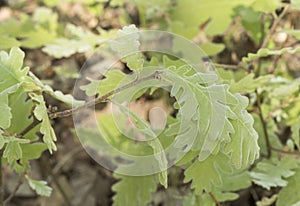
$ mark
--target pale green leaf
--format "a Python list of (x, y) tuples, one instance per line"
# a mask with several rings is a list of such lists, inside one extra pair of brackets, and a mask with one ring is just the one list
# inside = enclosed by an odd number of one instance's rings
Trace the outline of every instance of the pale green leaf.
[(300, 48), (295, 48), (287, 47), (280, 50), (270, 50), (265, 48), (258, 50), (258, 52), (254, 54), (253, 53), (249, 53), (248, 56), (243, 58), (242, 61), (246, 63), (254, 60), (260, 58), (275, 55), (280, 55), (288, 53), (289, 54), (295, 54), (300, 52)]
[(171, 130), (173, 129), (177, 130), (179, 126), (182, 128), (177, 135), (175, 142), (175, 147), (183, 149), (187, 151), (193, 148), (193, 150), (200, 150), (199, 160), (202, 160), (206, 158), (217, 148), (216, 153), (221, 142), (228, 142), (230, 139), (229, 134), (234, 132), (233, 128), (229, 120), (231, 118), (235, 118), (235, 116), (227, 104), (233, 105), (237, 102), (233, 95), (228, 92), (228, 87), (225, 85), (215, 85), (215, 84), (207, 86), (207, 84), (211, 84), (215, 78), (211, 77), (216, 74), (193, 73), (190, 67), (186, 66), (183, 66), (178, 68), (172, 67), (168, 67), (168, 73), (163, 74), (164, 78), (172, 82), (173, 86), (171, 90), (171, 96), (175, 97), (180, 107), (178, 115), (179, 120), (170, 126), (169, 133), (175, 133)]
[(261, 201), (257, 201), (256, 204), (256, 206), (270, 206), (274, 204), (276, 202), (278, 195), (276, 194), (269, 198), (267, 197), (263, 197)]
[(201, 44), (200, 47), (204, 52), (206, 54), (209, 56), (215, 55), (221, 52), (225, 49), (225, 45), (223, 44), (219, 44), (208, 42), (207, 43)]
[(251, 6), (254, 10), (267, 13), (269, 12), (273, 12), (278, 8), (281, 6), (281, 0), (255, 0), (253, 4)]
[(294, 9), (300, 10), (300, 0), (291, 0), (291, 8)]
[(102, 37), (93, 33), (92, 32), (83, 30), (81, 27), (77, 27), (69, 23), (66, 27), (66, 31), (70, 32), (71, 36), (68, 40), (68, 38), (56, 38), (53, 42), (46, 45), (42, 50), (46, 53), (56, 58), (68, 57), (76, 53), (81, 53), (85, 52), (90, 51), (93, 49), (97, 46), (107, 41), (107, 37)]
[(144, 60), (143, 56), (140, 52), (139, 46), (140, 48), (140, 46), (138, 30), (135, 26), (136, 25), (131, 25), (127, 26), (124, 26), (122, 30), (118, 30), (116, 39), (110, 41), (110, 45), (113, 51), (115, 51), (118, 55), (127, 65), (131, 70), (141, 70), (143, 66), (144, 62)]
[(112, 190), (117, 193), (116, 194), (113, 198), (114, 201), (113, 206), (122, 206), (126, 205), (135, 206), (147, 206), (147, 204), (151, 201), (152, 197), (152, 192), (153, 194), (156, 190), (157, 186), (157, 179), (156, 175), (142, 176), (134, 176), (114, 175), (118, 178), (122, 179), (114, 185), (113, 184)]
[(149, 123), (132, 112), (126, 107), (120, 104), (118, 104), (118, 106), (123, 113), (127, 116), (131, 117), (131, 118), (135, 124), (138, 131), (139, 132), (143, 135), (146, 140), (148, 140), (147, 143), (153, 150), (153, 153), (155, 158), (158, 162), (159, 167), (161, 172), (159, 174), (159, 180), (162, 185), (163, 185), (166, 189), (168, 185), (167, 182), (167, 169), (168, 163), (164, 149), (162, 145), (154, 131), (152, 129)]
[(11, 109), (8, 104), (8, 93), (0, 92), (0, 128), (4, 129), (8, 129), (6, 128), (10, 127), (12, 115), (11, 113)]
[(34, 180), (30, 178), (26, 175), (26, 178), (29, 184), (30, 188), (34, 190), (38, 195), (45, 196), (49, 197), (50, 196), (52, 192), (52, 188), (48, 186), (47, 187), (47, 182), (43, 181), (40, 181)]
[(208, 20), (211, 19), (205, 30), (207, 34), (211, 35), (222, 34), (230, 24), (232, 20), (232, 17), (234, 13), (234, 8), (238, 6), (249, 6), (254, 0), (246, 0), (242, 1), (238, 0), (223, 1), (217, 0), (187, 0), (183, 1), (178, 1), (175, 8), (171, 11), (171, 17), (173, 21), (184, 22), (184, 29), (197, 28)]
[(89, 78), (90, 83), (81, 87), (82, 90), (85, 91), (88, 96), (92, 96), (98, 94), (101, 96), (119, 87), (124, 83), (123, 81), (126, 77), (126, 75), (122, 72), (119, 70), (112, 70), (105, 73), (105, 79), (99, 80), (94, 80)]
[(34, 93), (31, 93), (30, 95), (31, 99), (35, 102), (36, 105), (34, 111), (33, 111), (35, 116), (41, 123), (40, 131), (43, 135), (43, 140), (46, 144), (50, 152), (51, 154), (54, 149), (54, 151), (56, 150), (56, 146), (54, 142), (56, 141), (56, 136), (50, 122), (48, 115), (47, 110), (44, 99), (42, 95), (38, 95)]
[(269, 190), (272, 187), (285, 187), (287, 184), (286, 178), (290, 177), (295, 174), (295, 170), (298, 166), (299, 168), (299, 161), (295, 159), (291, 158), (284, 158), (281, 160), (277, 160), (272, 162), (270, 161), (262, 161), (258, 163), (256, 167), (250, 174), (253, 180), (253, 182)]
[(0, 50), (7, 49), (9, 49), (13, 47), (17, 47), (21, 45), (21, 43), (19, 41), (12, 37), (1, 35), (0, 38)]
[(231, 136), (231, 141), (225, 145), (225, 152), (230, 154), (231, 163), (237, 168), (245, 168), (250, 165), (259, 157), (259, 153), (260, 149), (257, 142), (258, 138), (258, 134), (253, 127), (254, 121), (251, 115), (245, 110), (248, 104), (248, 99), (236, 93), (236, 97), (239, 102), (232, 108), (234, 112), (237, 116), (237, 118), (231, 121), (235, 132)]
[(6, 158), (9, 163), (11, 163), (16, 160), (18, 160), (22, 158), (22, 150), (20, 144), (24, 144), (29, 142), (30, 141), (25, 139), (21, 139), (11, 136), (7, 137), (5, 137), (4, 142), (7, 143), (7, 144), (3, 153), (3, 157)]
[(299, 168), (294, 171), (295, 173), (295, 174), (287, 179), (287, 186), (281, 189), (278, 195), (278, 199), (276, 205), (277, 206), (285, 206), (289, 205), (294, 206), (299, 206), (300, 204), (300, 192), (298, 188), (300, 188), (300, 170)]
[(222, 183), (222, 178), (220, 172), (220, 170), (224, 170), (223, 171), (228, 173), (232, 172), (232, 169), (227, 156), (221, 153), (220, 153), (216, 155), (210, 155), (206, 160), (202, 161), (196, 160), (191, 166), (186, 169), (184, 174), (185, 174), (184, 182), (186, 183), (192, 180), (191, 188), (194, 189), (196, 194), (200, 194), (204, 191), (203, 190), (207, 192), (211, 192), (215, 186), (223, 184)]
[(298, 122), (297, 122), (291, 126), (292, 137), (296, 146), (299, 148), (300, 148), (300, 121)]
[(249, 93), (253, 92), (258, 88), (264, 86), (264, 84), (271, 80), (272, 76), (273, 75), (267, 75), (261, 76), (257, 78), (253, 77), (256, 76), (252, 73), (250, 74), (249, 74), (237, 82), (235, 82), (231, 83), (230, 87), (230, 91), (233, 93)]

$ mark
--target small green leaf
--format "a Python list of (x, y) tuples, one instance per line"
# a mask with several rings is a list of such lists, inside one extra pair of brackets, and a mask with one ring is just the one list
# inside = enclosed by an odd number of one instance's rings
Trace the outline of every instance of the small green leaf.
[(43, 181), (40, 181), (34, 180), (30, 178), (27, 175), (25, 176), (29, 184), (30, 188), (34, 190), (38, 195), (45, 196), (49, 197), (50, 196), (52, 192), (52, 188), (48, 186), (47, 187), (47, 182)]
[(252, 116), (245, 110), (248, 104), (248, 99), (238, 94), (235, 95), (239, 102), (233, 108), (234, 113), (237, 115), (237, 118), (231, 121), (235, 132), (231, 136), (231, 140), (225, 147), (225, 152), (231, 155), (230, 159), (232, 164), (237, 168), (245, 168), (250, 165), (259, 157), (259, 153), (260, 149), (257, 142), (258, 138), (258, 134), (253, 127), (254, 121)]
[(117, 193), (116, 194), (113, 198), (114, 201), (113, 206), (122, 206), (126, 205), (135, 206), (147, 206), (147, 202), (148, 203), (151, 201), (152, 197), (152, 192), (153, 194), (156, 190), (157, 184), (157, 178), (155, 175), (143, 176), (133, 176), (115, 175), (115, 177), (120, 178), (122, 179), (114, 185), (113, 184), (112, 190)]
[(250, 74), (249, 74), (237, 82), (235, 82), (231, 83), (230, 87), (230, 91), (233, 93), (249, 93), (253, 92), (258, 88), (264, 86), (264, 84), (270, 81), (273, 76), (272, 75), (268, 75), (257, 77), (259, 78), (254, 78), (255, 75), (252, 73)]
[(284, 158), (282, 159), (283, 160), (270, 162), (271, 161), (262, 161), (258, 163), (256, 167), (250, 174), (253, 179), (253, 182), (269, 190), (272, 187), (285, 187), (288, 183), (285, 179), (294, 175), (296, 171), (294, 171), (298, 166), (299, 168), (299, 161), (295, 159), (291, 158)]
[(105, 79), (99, 80), (94, 80), (89, 78), (90, 83), (81, 87), (82, 90), (85, 91), (88, 96), (92, 96), (98, 94), (101, 96), (121, 86), (120, 84), (123, 83), (121, 84), (125, 83), (123, 81), (126, 77), (126, 75), (122, 72), (119, 70), (112, 70), (105, 73)]
[(203, 190), (207, 192), (211, 192), (215, 186), (220, 185), (222, 184), (222, 180), (220, 170), (222, 170), (228, 173), (229, 173), (233, 170), (232, 169), (230, 165), (229, 160), (227, 156), (221, 153), (220, 153), (216, 155), (210, 155), (206, 160), (202, 161), (196, 160), (191, 166), (186, 169), (184, 174), (185, 174), (184, 182), (186, 183), (192, 180), (191, 188), (194, 189), (196, 194), (200, 194), (204, 191)]
[(275, 55), (280, 55), (288, 53), (289, 54), (295, 54), (300, 52), (300, 48), (298, 48), (294, 49), (290, 47), (287, 47), (280, 50), (270, 50), (265, 48), (258, 50), (258, 52), (254, 54), (253, 53), (249, 53), (248, 56), (243, 58), (242, 61), (246, 63), (254, 60), (258, 58), (270, 56)]
[(138, 29), (134, 26), (136, 25), (130, 25), (129, 26), (125, 26), (122, 30), (118, 30), (116, 39), (110, 41), (110, 45), (113, 51), (115, 51), (118, 55), (127, 65), (131, 70), (141, 70), (143, 66), (144, 62), (144, 60), (143, 56), (140, 52), (139, 46), (140, 48)]
[(225, 49), (225, 45), (223, 44), (218, 44), (209, 42), (207, 43), (201, 44), (200, 47), (205, 53), (206, 54), (209, 56), (215, 55), (221, 52)]
[(10, 127), (12, 115), (11, 113), (11, 109), (8, 104), (8, 93), (2, 92), (0, 92), (0, 127), (4, 129), (6, 129)]
[(291, 8), (293, 9), (300, 10), (300, 0), (291, 0)]
[(43, 140), (46, 144), (50, 152), (51, 154), (54, 149), (54, 151), (56, 150), (56, 146), (54, 142), (56, 141), (56, 136), (52, 127), (48, 116), (47, 109), (45, 104), (44, 99), (42, 95), (38, 95), (34, 93), (30, 93), (30, 96), (32, 100), (36, 103), (36, 106), (34, 110), (34, 114), (37, 119), (42, 122), (41, 123), (40, 132), (44, 135), (43, 138)]
[(300, 191), (297, 189), (300, 188), (300, 170), (299, 168), (295, 170), (295, 174), (287, 179), (287, 186), (283, 187), (280, 191), (278, 195), (278, 199), (276, 205), (277, 206), (288, 206), (286, 205), (293, 206), (299, 206), (300, 204)]
[(22, 150), (20, 144), (29, 143), (29, 140), (16, 138), (17, 137), (10, 136), (12, 137), (6, 137), (4, 141), (7, 143), (7, 144), (4, 151), (3, 156), (3, 157), (8, 159), (6, 160), (10, 163), (11, 163), (16, 160), (18, 160), (22, 158)]
[(280, 0), (255, 0), (253, 4), (251, 6), (254, 10), (267, 13), (267, 12), (271, 12), (270, 13), (275, 11), (279, 6), (280, 8), (281, 2)]

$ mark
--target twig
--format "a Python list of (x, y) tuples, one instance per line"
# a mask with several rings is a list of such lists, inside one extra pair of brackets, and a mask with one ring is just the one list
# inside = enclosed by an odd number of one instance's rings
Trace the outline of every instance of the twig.
[(225, 69), (235, 70), (242, 69), (246, 71), (247, 71), (249, 70), (242, 65), (241, 64), (235, 65), (222, 64), (216, 63), (212, 63), (213, 66), (217, 67), (221, 67)]
[(279, 153), (286, 154), (296, 155), (300, 156), (300, 152), (294, 151), (287, 151), (279, 149), (272, 147), (271, 148), (271, 149)]
[(269, 41), (275, 33), (276, 31), (276, 29), (281, 20), (286, 13), (289, 7), (289, 4), (287, 4), (284, 8), (282, 12), (277, 18), (275, 14), (274, 15), (275, 19), (271, 27), (270, 31), (264, 40), (261, 46), (260, 45), (260, 49), (265, 48), (267, 45)]
[(211, 192), (208, 192), (209, 196), (210, 196), (217, 206), (222, 206), (216, 198)]
[(23, 131), (19, 133), (18, 137), (23, 137), (30, 131), (37, 126), (40, 122), (41, 121), (37, 120), (34, 116), (34, 119), (32, 123), (26, 127)]
[(153, 79), (157, 79), (159, 78), (159, 74), (160, 74), (164, 71), (155, 71), (155, 72), (149, 75), (142, 78), (137, 78), (133, 81), (107, 93), (102, 96), (87, 102), (84, 104), (80, 106), (70, 109), (58, 112), (52, 113), (49, 114), (50, 119), (60, 118), (63, 117), (67, 117), (79, 111), (80, 110), (93, 106), (107, 100), (109, 97), (120, 92), (136, 85), (142, 82)]
[(257, 91), (255, 91), (257, 100), (256, 103), (257, 101), (258, 114), (262, 124), (264, 134), (267, 148), (267, 158), (270, 158), (271, 156), (271, 148), (272, 150), (269, 138), (269, 135), (267, 129), (267, 123), (264, 118), (263, 115), (261, 105), (261, 100), (259, 95)]
[(7, 205), (16, 194), (19, 189), (23, 183), (23, 177), (25, 175), (23, 175), (21, 176), (20, 176), (17, 184), (12, 192), (9, 196), (9, 197), (6, 198), (4, 202), (4, 205)]

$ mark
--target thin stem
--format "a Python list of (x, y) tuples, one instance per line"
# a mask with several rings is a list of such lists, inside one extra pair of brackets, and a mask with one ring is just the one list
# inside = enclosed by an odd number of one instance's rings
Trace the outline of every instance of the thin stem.
[(287, 151), (275, 148), (272, 147), (271, 149), (274, 151), (279, 152), (277, 153), (287, 154), (300, 156), (300, 152), (294, 151)]
[(20, 137), (24, 137), (24, 135), (25, 135), (38, 125), (40, 122), (41, 121), (37, 120), (34, 116), (34, 118), (33, 122), (29, 125), (21, 132), (20, 132), (18, 136)]
[(271, 156), (271, 150), (272, 148), (270, 143), (269, 136), (267, 129), (267, 123), (264, 118), (263, 115), (261, 104), (261, 100), (259, 95), (257, 91), (255, 91), (257, 100), (256, 102), (257, 102), (258, 113), (260, 120), (262, 124), (264, 134), (267, 148), (267, 158), (270, 158)]
[(209, 196), (210, 196), (217, 206), (222, 206), (218, 200), (216, 198), (211, 192), (208, 192)]
[(160, 73), (161, 75), (162, 71), (155, 71), (155, 72), (149, 75), (142, 78), (137, 78), (133, 81), (118, 88), (107, 93), (102, 96), (87, 102), (84, 104), (80, 106), (70, 109), (58, 112), (52, 113), (49, 114), (50, 119), (53, 119), (58, 118), (71, 116), (73, 114), (81, 110), (95, 105), (107, 100), (109, 97), (120, 92), (136, 85), (142, 82), (153, 79), (158, 79)]
[(220, 67), (225, 69), (236, 70), (242, 69), (246, 71), (247, 71), (249, 70), (240, 64), (236, 65), (221, 64), (217, 63), (212, 63), (212, 65), (216, 67)]
[(4, 205), (7, 205), (16, 194), (19, 189), (23, 183), (23, 176), (24, 175), (20, 176), (17, 184), (12, 192), (9, 196), (9, 197), (6, 198), (4, 202)]
[(261, 46), (260, 45), (260, 49), (265, 48), (267, 45), (269, 41), (275, 33), (276, 31), (276, 29), (281, 20), (286, 13), (289, 7), (289, 4), (287, 4), (284, 8), (281, 14), (277, 17), (276, 17), (274, 13), (275, 18), (270, 30), (270, 31), (264, 40)]

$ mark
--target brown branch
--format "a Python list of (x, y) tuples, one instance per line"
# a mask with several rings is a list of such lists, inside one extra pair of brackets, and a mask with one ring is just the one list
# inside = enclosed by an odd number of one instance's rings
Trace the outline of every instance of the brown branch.
[(244, 66), (240, 63), (236, 65), (221, 64), (217, 63), (212, 63), (213, 66), (218, 67), (225, 68), (223, 69), (237, 70), (241, 69), (246, 71), (248, 72), (249, 70)]
[(153, 79), (158, 79), (160, 73), (161, 75), (162, 71), (155, 71), (155, 72), (147, 76), (141, 78), (137, 78), (133, 81), (107, 93), (102, 96), (87, 102), (84, 104), (80, 106), (70, 109), (58, 112), (52, 113), (49, 114), (50, 119), (60, 118), (65, 117), (71, 116), (72, 114), (77, 112), (81, 110), (95, 105), (105, 101), (111, 96), (120, 92), (136, 85), (142, 82)]
[(275, 18), (271, 27), (270, 31), (264, 40), (261, 46), (260, 45), (260, 49), (265, 48), (267, 45), (269, 41), (275, 33), (276, 31), (276, 29), (282, 18), (283, 18), (287, 11), (289, 7), (289, 4), (285, 5), (283, 10), (281, 14), (277, 17), (274, 15), (275, 17), (273, 18)]
[(217, 206), (222, 206), (218, 200), (216, 198), (211, 192), (208, 192), (209, 196), (210, 196)]
[(271, 149), (274, 151), (279, 152), (277, 153), (287, 154), (300, 156), (300, 152), (296, 151), (287, 151), (279, 149), (272, 147)]
[(271, 148), (272, 150), (269, 138), (269, 135), (267, 129), (267, 123), (263, 116), (261, 105), (261, 100), (259, 95), (257, 91), (255, 91), (257, 100), (256, 102), (257, 102), (258, 113), (260, 120), (262, 124), (264, 134), (267, 148), (267, 158), (270, 158), (271, 156)]
[(18, 137), (23, 137), (34, 128), (40, 123), (42, 123), (34, 117), (34, 119), (32, 123), (26, 127), (23, 131), (19, 133)]

